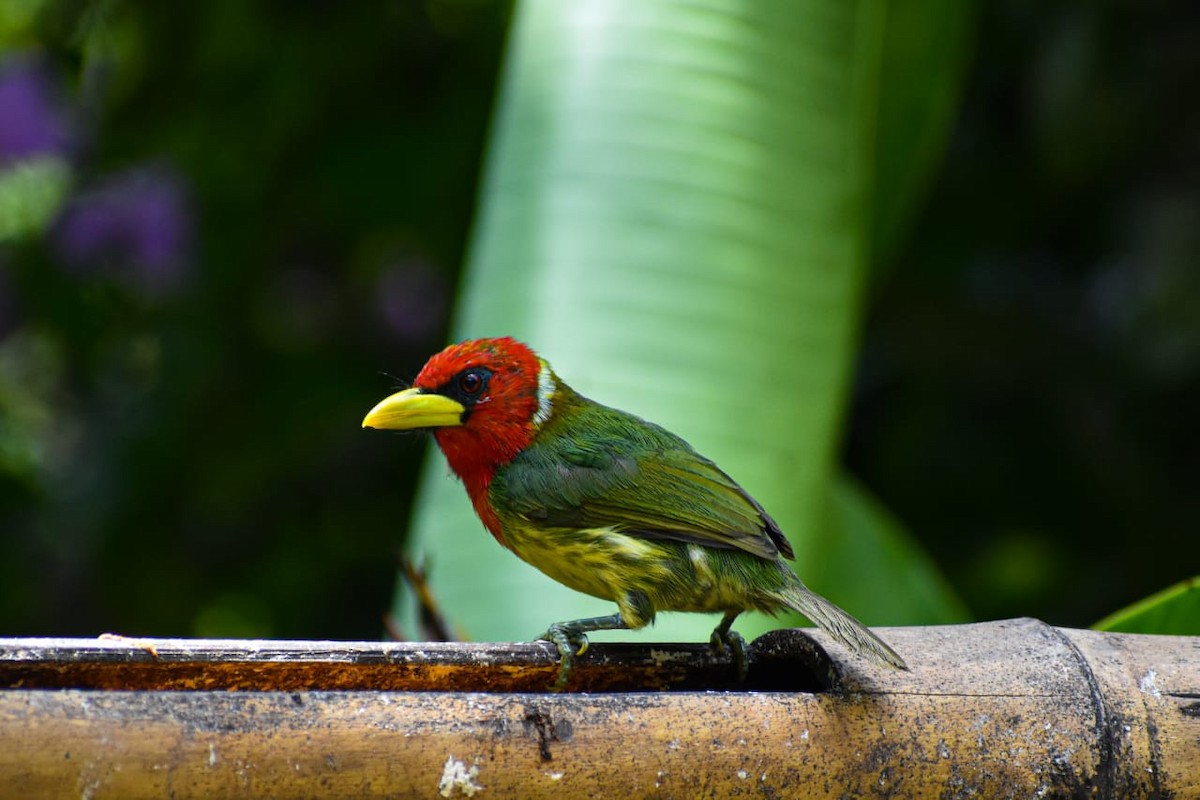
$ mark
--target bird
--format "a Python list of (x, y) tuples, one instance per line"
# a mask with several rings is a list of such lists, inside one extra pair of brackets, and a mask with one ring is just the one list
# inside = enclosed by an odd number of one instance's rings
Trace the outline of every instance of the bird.
[(453, 473), (460, 479), (481, 522), (499, 544), (556, 581), (583, 593), (616, 603), (616, 614), (554, 623), (537, 639), (553, 642), (561, 659), (553, 690), (566, 689), (576, 657), (586, 652), (588, 632), (644, 628), (662, 611), (722, 613), (709, 643), (720, 656), (728, 653), (740, 680), (749, 671), (744, 639), (731, 627), (739, 614), (752, 609), (774, 615), (788, 609), (799, 612), (857, 654), (881, 666), (907, 670), (907, 664), (888, 644), (841, 608), (809, 589), (786, 562), (796, 555), (777, 523), (753, 497), (712, 461), (699, 454), (684, 439), (651, 422), (588, 399), (572, 389), (529, 346), (511, 337), (475, 338), (451, 345), (429, 358), (410, 387), (382, 399), (363, 418), (363, 428), (431, 432)]

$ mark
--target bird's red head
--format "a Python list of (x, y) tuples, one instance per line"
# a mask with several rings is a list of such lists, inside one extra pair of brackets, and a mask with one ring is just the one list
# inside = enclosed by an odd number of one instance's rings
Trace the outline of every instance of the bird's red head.
[(414, 386), (425, 392), (449, 397), (464, 407), (460, 425), (435, 428), (434, 434), (452, 469), (463, 479), (479, 471), (491, 472), (514, 457), (530, 443), (537, 430), (535, 419), (539, 409), (539, 378), (543, 364), (530, 348), (511, 337), (469, 340), (449, 347), (430, 358), (415, 380)]
[(551, 400), (558, 384), (549, 366), (525, 345), (509, 337), (468, 340), (449, 347), (430, 358), (417, 377), (412, 388), (388, 397), (369, 412), (363, 423), (365, 427), (396, 429), (431, 429), (452, 470), (461, 478), (483, 522), (499, 537), (499, 524), (487, 503), (487, 488), (496, 470), (513, 459), (533, 440), (541, 423), (549, 418)]

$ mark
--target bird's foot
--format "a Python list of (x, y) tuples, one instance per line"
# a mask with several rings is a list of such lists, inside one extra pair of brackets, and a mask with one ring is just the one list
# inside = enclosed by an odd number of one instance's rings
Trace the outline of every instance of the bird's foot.
[(739, 683), (746, 679), (748, 672), (748, 659), (745, 640), (739, 633), (724, 626), (719, 626), (713, 631), (710, 641), (712, 649), (719, 656), (724, 654), (728, 648), (734, 666), (737, 679)]
[(575, 657), (583, 655), (589, 647), (588, 635), (567, 623), (553, 623), (545, 633), (537, 638), (541, 641), (549, 641), (555, 645), (560, 655), (559, 671), (555, 682), (550, 691), (559, 692), (566, 688), (573, 667)]
[(566, 688), (576, 657), (584, 654), (588, 648), (587, 632), (605, 630), (625, 629), (629, 627), (619, 613), (608, 616), (596, 617), (552, 624), (538, 639), (551, 642), (556, 646), (560, 656), (559, 672), (555, 683), (550, 687), (551, 691), (558, 692)]

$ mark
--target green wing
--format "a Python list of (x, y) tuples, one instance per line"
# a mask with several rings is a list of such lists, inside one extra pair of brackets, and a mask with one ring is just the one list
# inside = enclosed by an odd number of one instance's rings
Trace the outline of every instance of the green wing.
[(684, 440), (657, 426), (626, 413), (584, 400), (552, 418), (530, 446), (497, 473), (489, 489), (493, 503), (537, 523), (558, 527), (615, 527), (625, 534), (698, 543), (712, 547), (737, 548), (767, 559), (794, 556), (789, 542), (763, 508), (715, 464), (695, 452)]

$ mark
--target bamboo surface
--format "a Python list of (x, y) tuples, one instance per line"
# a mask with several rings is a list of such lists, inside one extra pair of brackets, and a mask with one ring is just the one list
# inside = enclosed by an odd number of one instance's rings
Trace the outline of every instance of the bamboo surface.
[(1050, 627), (1033, 619), (959, 626), (884, 629), (880, 632), (909, 661), (911, 672), (881, 671), (851, 656), (818, 631), (776, 631), (752, 643), (750, 676), (744, 685), (732, 684), (729, 664), (698, 645), (594, 645), (579, 661), (570, 692), (549, 694), (557, 659), (550, 644), (455, 644), (106, 639), (0, 639), (0, 797), (554, 797), (1200, 797), (1200, 638), (1108, 634)]

